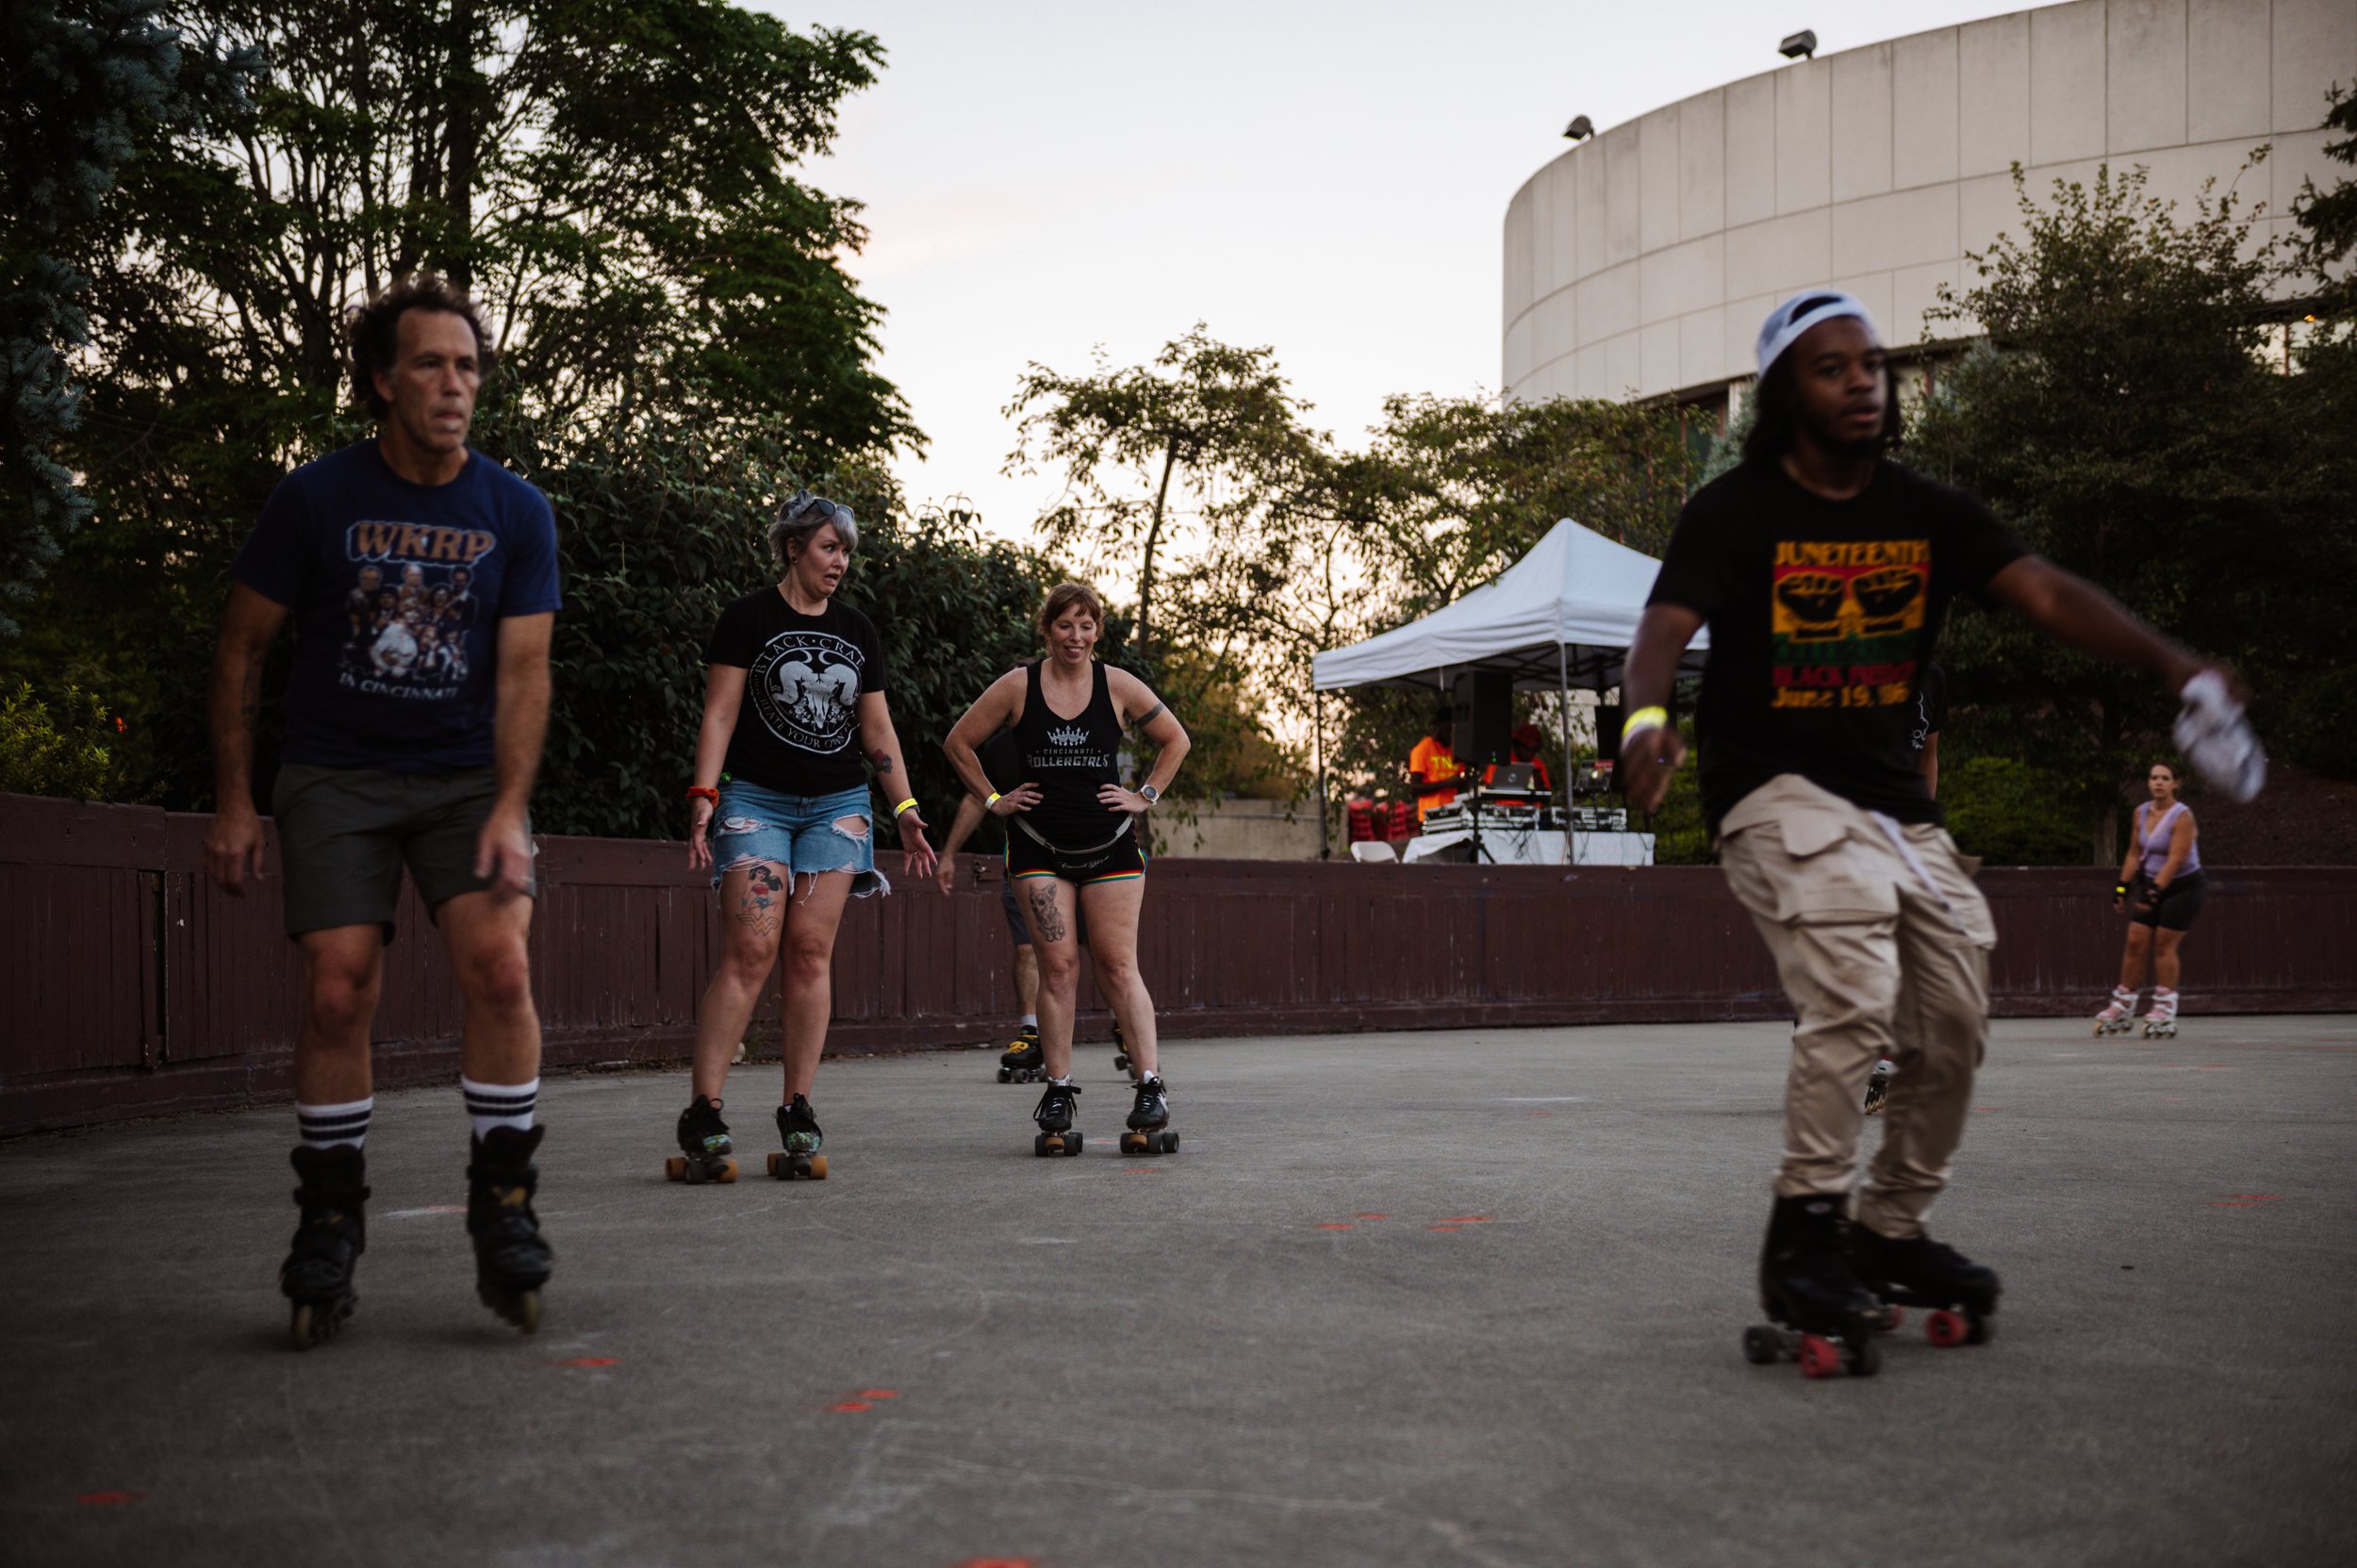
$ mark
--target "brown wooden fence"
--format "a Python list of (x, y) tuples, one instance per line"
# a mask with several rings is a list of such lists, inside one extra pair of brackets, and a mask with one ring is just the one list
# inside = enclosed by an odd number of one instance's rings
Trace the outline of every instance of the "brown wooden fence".
[[(1712, 868), (1398, 867), (1162, 859), (1149, 880), (1140, 959), (1168, 1036), (1771, 1017), (1785, 1011), (1765, 949)], [(239, 899), (222, 894), (201, 873), (202, 816), (0, 795), (0, 1134), (286, 1095), (299, 1009), (297, 952), (282, 934), (275, 883)], [(717, 903), (675, 843), (544, 838), (534, 968), (552, 1066), (684, 1058), (717, 941)], [(993, 862), (969, 857), (948, 897), (928, 883), (851, 905), (837, 949), (831, 1049), (872, 1051), (983, 1042), (1009, 1028), (1014, 991)], [(2211, 907), (2188, 950), (2193, 1011), (2357, 1011), (2357, 873), (2348, 868), (2213, 868)], [(2002, 937), (1992, 978), (1996, 1011), (2009, 1015), (2092, 1012), (2111, 983), (2120, 933), (2101, 869), (2014, 868), (1984, 871)], [(411, 893), (387, 962), (378, 1078), (388, 1084), (454, 1074), (459, 1016), (454, 982)], [(1105, 1015), (1084, 989), (1084, 1024), (1101, 1035)]]

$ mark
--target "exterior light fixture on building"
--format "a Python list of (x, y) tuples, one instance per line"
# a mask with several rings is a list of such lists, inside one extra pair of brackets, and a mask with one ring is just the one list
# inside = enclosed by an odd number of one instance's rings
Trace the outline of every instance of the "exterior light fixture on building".
[(1818, 47), (1818, 39), (1813, 30), (1805, 29), (1783, 39), (1779, 45), (1779, 53), (1788, 59), (1812, 58)]
[(1593, 126), (1590, 117), (1582, 113), (1572, 120), (1563, 134), (1565, 138), (1576, 141), (1586, 140), (1593, 134)]

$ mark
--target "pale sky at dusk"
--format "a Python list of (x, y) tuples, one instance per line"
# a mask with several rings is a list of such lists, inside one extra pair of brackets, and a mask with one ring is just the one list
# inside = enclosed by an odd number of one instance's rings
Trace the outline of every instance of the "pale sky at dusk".
[(847, 104), (836, 155), (806, 172), (820, 189), (865, 202), (872, 243), (850, 271), (887, 311), (882, 370), (898, 384), (931, 444), (926, 459), (899, 465), (913, 502), (969, 496), (993, 532), (1020, 538), (1058, 489), (1051, 477), (1002, 478), (1014, 430), (999, 414), (1028, 360), (1076, 372), (1101, 343), (1116, 364), (1138, 362), (1198, 320), (1229, 342), (1272, 345), (1317, 425), (1356, 445), (1387, 392), (1494, 392), (1499, 379), (1500, 232), (1507, 204), (1523, 180), (1567, 147), (1560, 131), (1579, 112), (1602, 130), (1692, 93), (1779, 65), (1779, 38), (1814, 27), (1821, 54), (2024, 8), (2016, 0), (1687, 0), (1675, 5), (1516, 0), (1455, 5), (1210, 0), (1180, 6), (926, 0), (819, 0), (816, 8), (766, 6), (799, 29), (816, 23), (875, 32), (889, 53), (881, 83)]

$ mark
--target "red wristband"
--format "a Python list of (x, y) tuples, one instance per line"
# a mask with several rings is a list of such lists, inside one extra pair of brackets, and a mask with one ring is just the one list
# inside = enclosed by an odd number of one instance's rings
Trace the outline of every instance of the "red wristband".
[(684, 793), (689, 800), (702, 800), (710, 801), (717, 805), (719, 796), (717, 788), (706, 786), (689, 786)]

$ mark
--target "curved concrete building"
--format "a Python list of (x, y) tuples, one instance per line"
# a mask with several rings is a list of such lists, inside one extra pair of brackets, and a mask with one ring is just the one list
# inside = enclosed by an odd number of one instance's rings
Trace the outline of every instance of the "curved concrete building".
[(1509, 204), (1504, 226), (1503, 386), (1511, 398), (1672, 396), (1725, 411), (1728, 388), (1752, 376), (1754, 336), (1770, 306), (1801, 288), (1838, 286), (1864, 299), (1894, 349), (1922, 342), (1937, 285), (1967, 282), (1966, 252), (1981, 251), (2019, 215), (2008, 168), (2020, 161), (2036, 194), (2057, 178), (2090, 181), (2101, 164), (2148, 166), (2151, 193), (2189, 206), (2206, 177), (2232, 183), (2253, 146), (2272, 142), (2268, 160), (2241, 179), (2241, 194), (2266, 204), (2266, 231), (2281, 234), (2304, 176), (2324, 187), (2351, 173), (2322, 155), (2329, 87), (2357, 87), (2357, 0), (2077, 0), (1800, 61), (1668, 106), (1574, 146), (1526, 181)]

